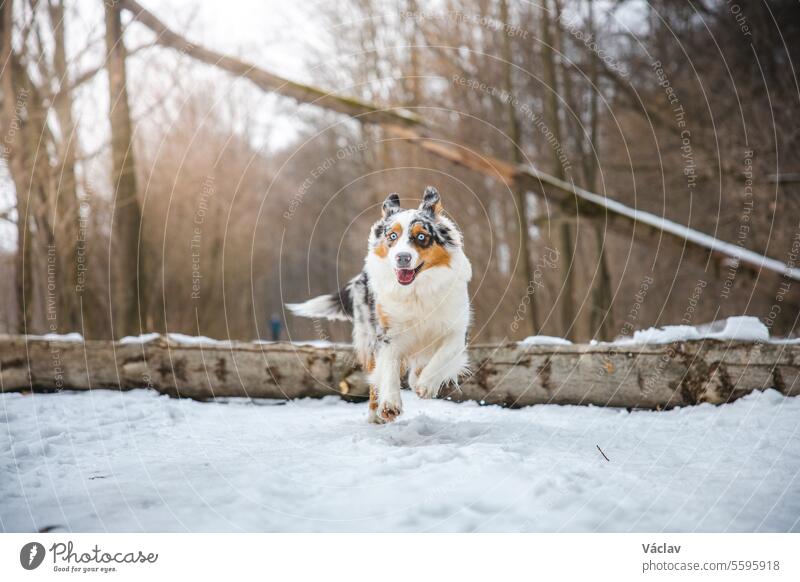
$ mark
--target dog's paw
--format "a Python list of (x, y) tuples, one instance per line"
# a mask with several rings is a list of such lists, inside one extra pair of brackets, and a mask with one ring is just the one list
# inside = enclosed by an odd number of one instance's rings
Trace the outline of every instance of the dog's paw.
[(382, 418), (378, 413), (378, 409), (370, 409), (368, 415), (368, 423), (373, 424), (381, 425), (386, 423), (387, 421)]
[(383, 422), (393, 422), (402, 412), (402, 407), (386, 403), (381, 407), (380, 412), (380, 417)]
[(384, 399), (379, 401), (378, 406), (378, 416), (382, 422), (393, 422), (402, 412), (402, 403), (399, 393), (398, 395)]
[(414, 391), (420, 398), (425, 399), (433, 399), (437, 397), (440, 389), (440, 385), (436, 384), (425, 384), (419, 381), (414, 387)]

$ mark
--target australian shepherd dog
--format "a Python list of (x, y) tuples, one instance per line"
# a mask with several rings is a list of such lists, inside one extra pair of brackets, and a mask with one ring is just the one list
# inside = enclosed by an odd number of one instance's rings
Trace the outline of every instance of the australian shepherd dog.
[(457, 383), (460, 375), (467, 370), (466, 340), (471, 318), (468, 288), (472, 273), (471, 265), (463, 251), (463, 236), (456, 224), (444, 213), (440, 195), (434, 187), (427, 187), (420, 207), (413, 209), (402, 209), (399, 194), (391, 193), (382, 205), (382, 217), (371, 228), (363, 271), (349, 282), (338, 293), (320, 296), (300, 304), (287, 304), (290, 310), (299, 316), (353, 321), (352, 337), (358, 359), (369, 375), (370, 388), (369, 421), (373, 423), (392, 422), (402, 413), (401, 387), (403, 375), (408, 374), (407, 383), (421, 398), (435, 398), (443, 386)]

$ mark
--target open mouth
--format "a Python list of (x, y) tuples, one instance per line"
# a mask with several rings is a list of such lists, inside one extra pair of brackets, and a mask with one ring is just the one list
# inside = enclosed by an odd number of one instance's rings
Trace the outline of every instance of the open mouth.
[(416, 268), (412, 269), (396, 269), (396, 274), (398, 283), (402, 285), (408, 285), (412, 283), (417, 275), (420, 271), (424, 263), (420, 263)]

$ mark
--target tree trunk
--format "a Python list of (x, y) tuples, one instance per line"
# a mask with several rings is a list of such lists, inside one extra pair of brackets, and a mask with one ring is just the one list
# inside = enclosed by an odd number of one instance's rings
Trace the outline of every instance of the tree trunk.
[(20, 333), (27, 333), (32, 322), (33, 314), (33, 286), (31, 256), (31, 240), (29, 227), (30, 175), (27, 170), (26, 156), (27, 148), (23, 134), (26, 130), (23, 114), (29, 96), (26, 88), (20, 85), (20, 65), (12, 45), (14, 0), (7, 0), (0, 4), (0, 61), (0, 79), (3, 94), (2, 107), (3, 149), (11, 177), (14, 183), (16, 192), (17, 234), (17, 246), (15, 256), (15, 288), (17, 307), (17, 328)]
[[(552, 32), (550, 1), (544, 0), (541, 9), (541, 52), (543, 63), (543, 75), (545, 83), (544, 116), (548, 126), (554, 137), (556, 145), (561, 146), (562, 142), (558, 82), (556, 70), (554, 43)], [(552, 157), (551, 172), (556, 178), (565, 179), (565, 172), (556, 147), (550, 146)]]
[(58, 258), (58, 329), (63, 332), (80, 331), (82, 324), (81, 320), (80, 297), (77, 291), (79, 220), (79, 209), (75, 168), (77, 134), (72, 112), (73, 100), (67, 68), (65, 37), (65, 12), (62, 0), (49, 3), (49, 14), (54, 44), (53, 71), (59, 87), (55, 97), (54, 107), (61, 133), (59, 157), (59, 169), (54, 207), (51, 211), (54, 217), (54, 227)]
[(589, 334), (585, 339), (613, 340), (615, 333), (615, 322), (612, 307), (613, 300), (612, 285), (607, 258), (606, 248), (607, 244), (603, 231), (598, 223), (594, 222), (588, 226), (593, 232), (595, 240), (593, 245), (597, 255), (597, 266), (592, 284), (590, 306), (591, 310), (590, 317), (590, 327)]
[[(513, 82), (513, 53), (510, 34), (504, 33), (502, 39), (503, 78), (506, 91), (508, 95), (507, 104), (507, 120), (508, 132), (511, 142), (509, 146), (510, 158), (514, 165), (521, 165), (524, 161), (521, 151), (521, 130), (515, 107), (515, 90)], [(511, 186), (519, 218), (519, 245), (521, 257), (519, 263), (523, 289), (523, 294), (528, 293), (528, 289), (535, 285), (530, 236), (529, 213), (529, 208), (526, 191), (519, 182), (515, 181)], [(530, 315), (531, 333), (536, 335), (539, 331), (539, 327), (535, 297), (531, 297), (532, 304), (528, 310)], [(500, 0), (500, 18), (503, 25), (511, 26), (507, 0)]]
[[(545, 83), (544, 118), (555, 139), (555, 144), (548, 144), (552, 155), (551, 173), (558, 179), (565, 179), (565, 170), (559, 155), (559, 151), (566, 151), (561, 129), (558, 80), (556, 69), (554, 42), (552, 31), (550, 0), (544, 0), (541, 9), (541, 51), (543, 63), (543, 75)], [(577, 216), (573, 209), (577, 209), (576, 203), (568, 198), (556, 211), (557, 215), (555, 218), (558, 223), (558, 248), (560, 255), (559, 273), (560, 277), (559, 307), (561, 326), (559, 335), (573, 339), (576, 337), (574, 328), (577, 315), (574, 296), (574, 253), (577, 231), (574, 224)]]
[(111, 127), (112, 163), (112, 177), (114, 190), (113, 217), (113, 252), (111, 262), (114, 275), (112, 279), (112, 309), (115, 333), (119, 336), (140, 333), (146, 326), (141, 319), (147, 315), (145, 270), (139, 250), (142, 215), (138, 200), (133, 147), (133, 132), (128, 101), (126, 70), (126, 51), (123, 39), (119, 3), (104, 2), (105, 14), (107, 54), (106, 66), (109, 80), (110, 100), (109, 118)]
[[(599, 102), (599, 70), (597, 59), (591, 58), (589, 62), (589, 72), (591, 85), (590, 89), (591, 93), (589, 103), (590, 146), (587, 150), (587, 155), (585, 161), (585, 187), (593, 191), (596, 185), (600, 146), (598, 142)], [(593, 0), (588, 0), (588, 17), (589, 33), (594, 40), (595, 37), (594, 4)]]
[[(591, 226), (596, 240), (595, 244), (598, 254), (596, 275), (592, 283), (590, 303), (591, 307), (590, 322), (590, 337), (605, 340), (613, 340), (614, 328), (614, 321), (612, 309), (612, 286), (606, 253), (606, 242), (601, 225), (597, 222)], [(589, 59), (590, 88), (589, 103), (589, 143), (581, 152), (583, 160), (584, 186), (592, 191), (595, 187), (600, 147), (598, 139), (599, 95), (599, 71), (596, 59)], [(591, 38), (595, 38), (594, 9), (593, 0), (588, 0), (588, 32)], [(583, 134), (576, 138), (583, 140)]]

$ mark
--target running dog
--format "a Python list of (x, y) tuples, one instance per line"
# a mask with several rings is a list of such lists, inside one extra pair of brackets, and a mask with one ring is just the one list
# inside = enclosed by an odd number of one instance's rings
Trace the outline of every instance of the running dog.
[(363, 270), (337, 293), (320, 296), (300, 304), (286, 304), (294, 314), (306, 317), (353, 321), (353, 344), (360, 362), (369, 375), (370, 387), (369, 422), (381, 424), (395, 420), (402, 413), (401, 384), (403, 375), (408, 372), (408, 385), (422, 398), (435, 398), (443, 386), (457, 383), (460, 375), (467, 371), (466, 341), (471, 319), (468, 285), (472, 275), (471, 265), (463, 250), (463, 236), (456, 224), (444, 214), (440, 194), (430, 185), (425, 191), (422, 203), (417, 209), (402, 209), (399, 194), (391, 193), (382, 205), (382, 217), (372, 226)]

